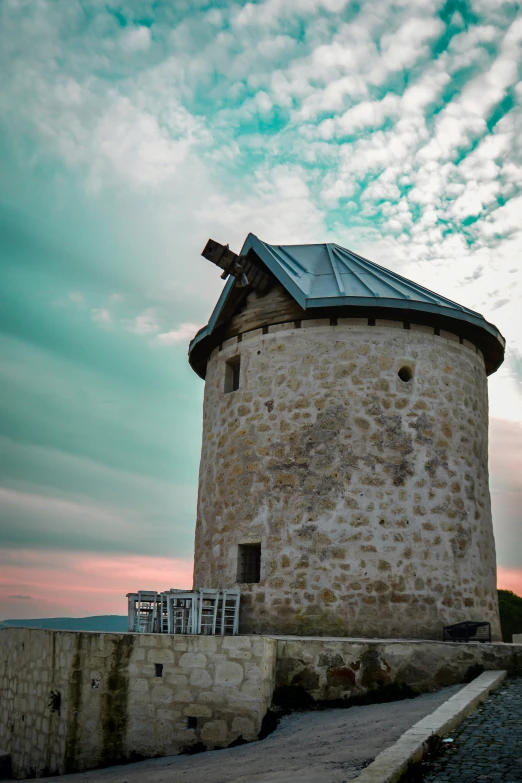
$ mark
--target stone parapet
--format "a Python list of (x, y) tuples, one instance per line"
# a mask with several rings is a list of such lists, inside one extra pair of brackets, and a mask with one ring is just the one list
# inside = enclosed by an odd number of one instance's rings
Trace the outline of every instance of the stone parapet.
[(134, 759), (175, 754), (200, 742), (209, 748), (225, 746), (241, 737), (245, 740), (257, 739), (263, 718), (271, 701), (274, 684), (276, 641), (262, 637), (176, 636), (137, 634), (82, 633), (12, 628), (0, 631), (0, 746), (11, 754), (14, 775), (18, 778), (67, 773)]
[(239, 739), (256, 740), (276, 686), (295, 685), (305, 689), (315, 700), (332, 700), (354, 697), (385, 684), (405, 684), (421, 692), (463, 681), (480, 666), (522, 675), (522, 644), (460, 644), (424, 641), (402, 641), (334, 638), (241, 636), (237, 637), (181, 636), (138, 634), (84, 633), (15, 628), (0, 630), (0, 746), (11, 759), (16, 779), (79, 771), (144, 758), (177, 754), (198, 744), (209, 749), (226, 746)]
[(366, 640), (331, 638), (295, 637), (277, 637), (277, 661), (276, 686), (295, 685), (301, 686), (316, 700), (338, 700), (360, 695), (379, 685), (405, 684), (420, 692), (432, 691), (445, 686), (465, 681), (468, 676), (479, 667), (489, 670), (505, 670), (511, 675), (522, 675), (522, 644), (486, 643), (458, 643), (417, 640)]

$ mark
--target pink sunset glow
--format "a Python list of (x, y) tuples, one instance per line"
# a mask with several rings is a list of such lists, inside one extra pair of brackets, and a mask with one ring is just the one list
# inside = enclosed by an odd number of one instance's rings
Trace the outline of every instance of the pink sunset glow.
[(502, 566), (498, 566), (497, 571), (497, 587), (500, 589), (509, 590), (522, 597), (522, 569), (506, 568)]
[(162, 590), (172, 588), (190, 588), (192, 584), (192, 560), (132, 555), (83, 554), (68, 552), (47, 552), (44, 557), (42, 551), (17, 549), (1, 551), (0, 588), (0, 619), (63, 616), (77, 617), (108, 614), (126, 615), (127, 611), (126, 593), (144, 589)]
[[(190, 588), (192, 584), (192, 560), (131, 555), (82, 554), (67, 552), (47, 552), (42, 566), (42, 552), (35, 550), (4, 550), (1, 554), (2, 564), (0, 576), (0, 619), (63, 616), (79, 617), (102, 614), (127, 614), (126, 593), (142, 589)], [(522, 569), (498, 567), (498, 587), (522, 595)]]

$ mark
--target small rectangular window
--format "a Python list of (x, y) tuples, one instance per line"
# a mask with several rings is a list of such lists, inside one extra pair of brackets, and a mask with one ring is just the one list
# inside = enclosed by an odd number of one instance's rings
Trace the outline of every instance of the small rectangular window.
[(163, 664), (160, 663), (156, 663), (155, 666), (155, 676), (158, 677), (162, 677), (163, 675)]
[(226, 363), (225, 370), (225, 393), (233, 392), (239, 389), (240, 379), (240, 357), (234, 357), (234, 359)]
[(260, 583), (261, 543), (255, 543), (253, 544), (240, 544), (238, 547), (238, 561), (237, 582), (242, 583)]
[(187, 728), (190, 729), (196, 729), (198, 728), (198, 724), (197, 717), (189, 716), (187, 719)]

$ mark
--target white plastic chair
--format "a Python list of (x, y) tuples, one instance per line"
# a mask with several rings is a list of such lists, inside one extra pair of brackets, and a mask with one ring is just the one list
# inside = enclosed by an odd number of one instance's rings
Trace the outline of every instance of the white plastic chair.
[(137, 611), (138, 593), (127, 593), (128, 603), (128, 632), (134, 632), (137, 624)]
[(239, 614), (240, 590), (223, 589), (221, 596), (221, 635), (238, 635)]
[(215, 635), (216, 631), (218, 609), (220, 600), (220, 589), (200, 588), (199, 594), (198, 628), (196, 633), (207, 635)]
[(138, 591), (137, 597), (135, 617), (134, 628), (133, 630), (138, 633), (153, 633), (156, 629), (157, 606), (158, 596), (157, 591)]
[(168, 593), (168, 613), (169, 617), (168, 621), (169, 633), (176, 634), (190, 634), (197, 633), (198, 605), (198, 593), (191, 591), (177, 591)]

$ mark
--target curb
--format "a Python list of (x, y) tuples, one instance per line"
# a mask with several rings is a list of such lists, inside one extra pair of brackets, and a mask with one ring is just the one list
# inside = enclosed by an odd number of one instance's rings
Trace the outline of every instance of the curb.
[(397, 783), (412, 764), (419, 762), (428, 750), (434, 737), (442, 738), (455, 728), (487, 698), (490, 692), (499, 686), (506, 677), (506, 671), (486, 671), (436, 709), (433, 713), (424, 718), (403, 734), (399, 740), (378, 755), (370, 765), (363, 770), (353, 783)]

